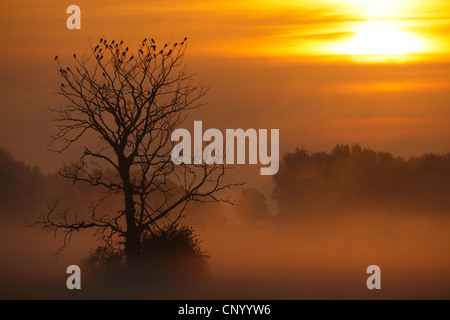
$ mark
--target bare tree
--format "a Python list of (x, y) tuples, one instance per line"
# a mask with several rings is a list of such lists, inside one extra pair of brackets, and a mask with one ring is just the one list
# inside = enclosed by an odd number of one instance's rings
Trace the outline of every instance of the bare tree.
[[(59, 131), (52, 138), (52, 149), (62, 152), (78, 142), (84, 144), (80, 160), (65, 167), (59, 174), (76, 182), (84, 182), (96, 187), (104, 194), (100, 200), (92, 204), (89, 219), (81, 219), (64, 211), (59, 211), (57, 202), (49, 203), (49, 210), (37, 224), (56, 233), (60, 230), (64, 232), (64, 247), (69, 243), (73, 232), (93, 227), (108, 244), (120, 238), (125, 247), (128, 267), (134, 264), (139, 254), (144, 233), (172, 227), (184, 216), (189, 202), (230, 201), (218, 197), (217, 193), (233, 185), (222, 182), (226, 168), (222, 165), (175, 165), (171, 160), (172, 141), (171, 134), (185, 119), (187, 111), (201, 106), (201, 99), (207, 91), (203, 86), (192, 84), (193, 75), (186, 72), (182, 62), (186, 47), (186, 37), (182, 43), (167, 44), (158, 49), (153, 39), (144, 39), (134, 53), (124, 43), (102, 39), (94, 48), (92, 44), (85, 54), (79, 57), (75, 54), (72, 68), (62, 66), (59, 58), (55, 56), (59, 76), (63, 79), (58, 93), (68, 100), (68, 105), (55, 110), (54, 121)], [(103, 200), (115, 194), (123, 197), (123, 209), (112, 214), (99, 214), (97, 208)]]

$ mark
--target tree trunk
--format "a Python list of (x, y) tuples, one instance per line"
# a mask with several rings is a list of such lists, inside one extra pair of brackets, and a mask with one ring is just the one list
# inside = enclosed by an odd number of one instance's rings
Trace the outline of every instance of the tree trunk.
[(125, 245), (125, 250), (127, 261), (127, 268), (130, 270), (135, 270), (139, 264), (140, 242), (140, 233), (136, 225), (135, 218), (135, 203), (133, 197), (133, 189), (132, 185), (130, 181), (129, 166), (125, 157), (119, 155), (119, 171), (123, 182), (124, 188), (125, 212), (126, 222)]
[(135, 219), (135, 210), (133, 197), (131, 191), (125, 190), (125, 206), (126, 224), (127, 228), (125, 236), (125, 250), (127, 258), (127, 269), (134, 270), (138, 266), (138, 262), (140, 247), (140, 235), (136, 226)]

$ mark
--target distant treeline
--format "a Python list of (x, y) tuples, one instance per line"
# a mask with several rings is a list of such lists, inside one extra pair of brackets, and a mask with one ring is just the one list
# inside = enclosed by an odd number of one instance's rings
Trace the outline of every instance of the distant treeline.
[[(319, 214), (340, 214), (344, 211), (374, 211), (382, 209), (401, 212), (450, 213), (450, 154), (426, 154), (409, 158), (393, 157), (390, 153), (378, 152), (355, 145), (338, 145), (330, 152), (320, 152), (314, 153), (301, 149), (285, 154), (282, 159), (279, 172), (274, 177), (275, 187), (272, 195), (279, 208), (279, 218), (291, 218)], [(71, 186), (72, 183), (56, 174), (43, 174), (38, 167), (31, 167), (17, 160), (7, 151), (0, 147), (0, 212), (2, 216), (28, 212), (37, 214), (44, 209), (46, 201), (65, 198), (81, 211), (86, 211), (80, 199), (88, 199), (92, 190), (86, 185)], [(266, 219), (268, 215), (263, 195), (256, 188), (244, 192), (237, 203), (240, 211), (246, 211), (244, 216), (251, 220)]]
[(273, 196), (280, 209), (280, 218), (294, 215), (313, 214), (318, 212), (333, 213), (340, 213), (344, 210), (350, 210), (359, 209), (364, 210), (393, 209), (401, 211), (422, 211), (427, 213), (442, 212), (450, 213), (450, 153), (444, 154), (425, 154), (421, 156), (404, 159), (400, 157), (393, 157), (391, 153), (379, 152), (362, 148), (357, 144), (352, 146), (346, 145), (337, 145), (330, 153), (322, 152), (312, 153), (302, 149), (298, 149), (294, 152), (285, 154), (282, 159), (279, 173), (274, 177), (275, 187)]
[(7, 216), (20, 218), (30, 214), (33, 217), (38, 217), (40, 212), (43, 212), (46, 208), (46, 202), (64, 198), (73, 199), (75, 204), (88, 193), (87, 188), (73, 187), (70, 181), (62, 178), (57, 174), (45, 174), (37, 167), (33, 167), (15, 159), (9, 152), (0, 147), (0, 215), (3, 217)]
[(0, 205), (3, 210), (24, 209), (36, 203), (37, 191), (43, 187), (45, 177), (37, 167), (31, 167), (13, 158), (13, 156), (7, 151), (2, 148), (0, 150)]

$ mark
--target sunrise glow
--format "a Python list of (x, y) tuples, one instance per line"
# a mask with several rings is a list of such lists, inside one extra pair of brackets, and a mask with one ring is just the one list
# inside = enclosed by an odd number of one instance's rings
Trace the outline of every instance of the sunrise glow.
[(414, 37), (409, 33), (392, 28), (379, 21), (371, 21), (356, 35), (351, 44), (350, 49), (350, 53), (354, 55), (387, 55), (398, 54), (402, 55), (417, 52), (420, 47)]

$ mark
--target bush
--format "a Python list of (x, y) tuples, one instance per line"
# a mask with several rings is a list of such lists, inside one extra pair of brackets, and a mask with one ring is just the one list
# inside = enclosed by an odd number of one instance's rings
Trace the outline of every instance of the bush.
[(110, 293), (125, 292), (129, 289), (136, 295), (144, 289), (146, 293), (161, 293), (162, 289), (170, 292), (175, 289), (187, 288), (195, 284), (200, 280), (207, 278), (209, 274), (208, 255), (201, 251), (199, 238), (192, 228), (183, 225), (164, 230), (149, 232), (143, 238), (141, 250), (140, 267), (130, 273), (126, 268), (126, 256), (123, 248), (115, 248), (110, 246), (98, 247), (90, 253), (88, 257), (82, 261), (82, 269), (88, 273), (92, 285), (102, 291)]

